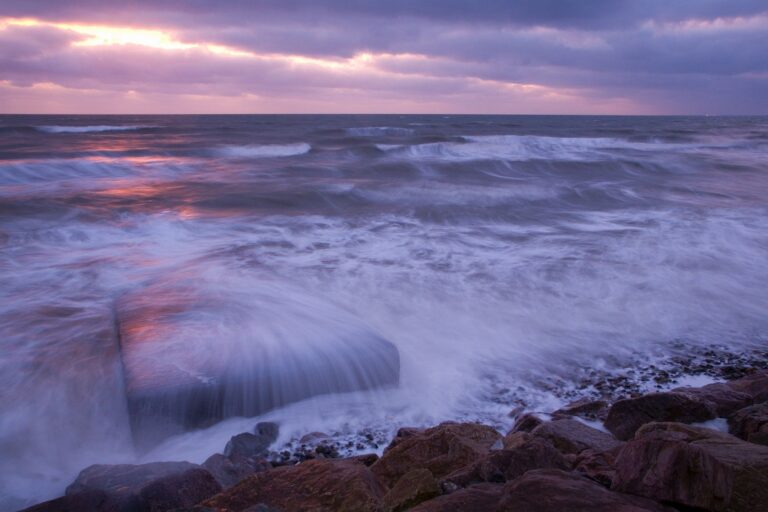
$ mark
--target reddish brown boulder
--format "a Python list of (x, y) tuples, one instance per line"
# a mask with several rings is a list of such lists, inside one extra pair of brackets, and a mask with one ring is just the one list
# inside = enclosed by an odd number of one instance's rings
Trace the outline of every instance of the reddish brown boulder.
[(751, 396), (754, 403), (760, 403), (768, 401), (768, 370), (763, 370), (739, 379), (734, 380), (726, 383), (729, 387), (735, 391), (747, 394)]
[(500, 512), (660, 512), (671, 510), (651, 500), (610, 491), (604, 487), (576, 474), (554, 469), (542, 469), (528, 472), (518, 479), (504, 485), (504, 492), (496, 510)]
[(768, 447), (748, 443), (728, 434), (703, 428), (675, 423), (652, 423), (640, 429), (633, 440), (623, 446), (616, 461), (616, 476), (613, 483), (613, 489), (683, 506), (715, 511), (746, 512), (768, 511)]
[(491, 452), (472, 464), (456, 471), (447, 476), (442, 483), (444, 489), (468, 486), (475, 483), (485, 482), (502, 483), (516, 478), (533, 469), (547, 468), (568, 469), (569, 467), (562, 454), (547, 440), (527, 433), (517, 433), (520, 437), (520, 442), (512, 449), (505, 449)]
[(610, 488), (615, 478), (615, 467), (616, 459), (623, 443), (607, 451), (598, 451), (589, 449), (582, 452), (575, 458), (573, 465), (576, 471), (582, 474), (606, 487)]
[(709, 402), (714, 408), (717, 416), (725, 417), (742, 408), (752, 404), (753, 400), (751, 395), (736, 390), (728, 383), (716, 383), (694, 388), (690, 387), (677, 388), (671, 391), (682, 393), (694, 399), (705, 402)]
[(391, 488), (401, 477), (413, 469), (422, 468), (429, 469), (436, 478), (441, 478), (456, 470), (468, 465), (483, 457), (501, 436), (497, 431), (488, 426), (472, 423), (445, 423), (401, 439), (389, 446), (380, 459), (371, 466), (371, 471), (379, 477), (384, 484)]
[(291, 511), (295, 510), (340, 511), (378, 511), (381, 507), (381, 502), (386, 490), (367, 466), (351, 459), (316, 459), (307, 461), (295, 466), (285, 466), (252, 475), (235, 486), (200, 504), (215, 510), (222, 509), (232, 512), (241, 512), (257, 505), (263, 505), (280, 510)]
[(611, 435), (586, 425), (578, 420), (570, 419), (563, 419), (544, 423), (533, 430), (531, 434), (549, 441), (561, 452), (567, 454), (578, 454), (583, 451), (589, 449), (597, 451), (607, 451), (621, 444)]
[(641, 426), (649, 422), (672, 421), (686, 423), (699, 422), (714, 419), (717, 415), (714, 405), (683, 393), (671, 392), (655, 393), (634, 398), (616, 401), (610, 409), (604, 425), (619, 440), (629, 440)]
[(431, 472), (426, 469), (414, 469), (400, 478), (393, 488), (385, 495), (383, 502), (383, 509), (388, 512), (400, 512), (439, 495), (440, 489), (437, 482)]
[(729, 432), (734, 435), (740, 438), (750, 442), (764, 445), (768, 445), (768, 402), (744, 408), (736, 412), (728, 418)]
[(412, 512), (467, 512), (490, 511), (494, 510), (501, 497), (503, 490), (503, 486), (494, 484), (478, 484), (424, 502), (409, 511)]

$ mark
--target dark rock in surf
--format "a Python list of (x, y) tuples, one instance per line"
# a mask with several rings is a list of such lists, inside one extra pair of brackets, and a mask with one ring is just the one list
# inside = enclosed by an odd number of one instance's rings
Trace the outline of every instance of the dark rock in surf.
[(287, 511), (300, 510), (326, 510), (372, 512), (378, 512), (381, 508), (382, 499), (386, 491), (370, 469), (360, 462), (349, 460), (318, 459), (304, 462), (295, 466), (286, 466), (253, 475), (233, 487), (202, 503), (201, 506), (217, 510), (244, 511), (256, 505), (265, 505), (274, 509)]
[(224, 277), (206, 278), (205, 270), (193, 278), (171, 274), (138, 291), (127, 294), (117, 302), (117, 314), (128, 405), (134, 439), (139, 447), (149, 447), (166, 437), (190, 429), (204, 427), (229, 416), (254, 416), (276, 407), (317, 395), (362, 390), (395, 385), (399, 382), (399, 355), (395, 346), (370, 331), (350, 314), (325, 301), (308, 297), (303, 293), (280, 295), (283, 286), (256, 290), (242, 290), (235, 277), (223, 283)]
[(243, 457), (236, 455), (228, 457), (221, 454), (214, 454), (201, 465), (210, 472), (223, 488), (228, 488), (233, 486), (252, 474), (271, 469), (272, 465), (265, 459), (258, 459)]
[(538, 416), (532, 413), (528, 413), (523, 415), (517, 419), (510, 432), (531, 432), (535, 428), (540, 425), (545, 421)]
[(371, 471), (378, 476), (385, 485), (392, 488), (403, 475), (414, 469), (421, 468), (430, 470), (436, 478), (441, 478), (482, 458), (501, 436), (497, 431), (490, 427), (474, 423), (446, 423), (417, 433), (413, 433), (399, 440), (388, 447), (381, 458), (371, 466)]
[(192, 506), (220, 492), (222, 487), (207, 470), (197, 465), (185, 462), (158, 462), (140, 465), (94, 465), (84, 469), (66, 490), (66, 495), (72, 500), (78, 500), (80, 495), (91, 496), (95, 493), (104, 493), (114, 508), (108, 509), (123, 512), (149, 510), (169, 510), (175, 508)]
[(654, 393), (630, 399), (620, 400), (613, 404), (604, 423), (605, 427), (619, 440), (629, 440), (641, 426), (649, 422), (672, 421), (686, 423), (702, 422), (717, 417), (716, 407), (710, 402), (693, 397), (686, 393), (671, 392)]
[(744, 408), (734, 413), (728, 418), (729, 432), (738, 437), (751, 443), (755, 443), (764, 445), (768, 445), (768, 401), (763, 403)]
[(616, 460), (616, 474), (612, 489), (696, 509), (736, 512), (755, 512), (768, 511), (768, 447), (748, 443), (728, 434), (707, 429), (678, 423), (652, 423), (642, 427), (631, 441), (622, 447)]
[(250, 434), (247, 431), (232, 437), (224, 448), (224, 454), (228, 457), (260, 457), (266, 455), (270, 445), (275, 441), (272, 437), (258, 434)]
[(503, 494), (495, 510), (507, 512), (663, 512), (674, 510), (650, 500), (612, 491), (578, 474), (559, 470), (545, 470), (532, 470), (504, 486)]

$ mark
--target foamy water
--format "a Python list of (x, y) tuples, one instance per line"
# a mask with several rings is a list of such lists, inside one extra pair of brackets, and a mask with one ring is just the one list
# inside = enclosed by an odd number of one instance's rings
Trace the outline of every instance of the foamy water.
[[(126, 298), (162, 311), (194, 296), (195, 307), (184, 306), (164, 342), (191, 342), (182, 370), (191, 371), (196, 360), (227, 360), (222, 354), (245, 354), (242, 367), (229, 367), (232, 374), (259, 373), (262, 361), (288, 361), (269, 393), (290, 390), (311, 360), (344, 361), (369, 346), (359, 340), (372, 336), (394, 343), (400, 353), (400, 385), (367, 391), (317, 396), (261, 413), (260, 418), (281, 422), (281, 443), (315, 430), (350, 435), (368, 427), (386, 430), (453, 419), (478, 419), (504, 428), (509, 422), (505, 390), (522, 388), (533, 408), (555, 407), (558, 399), (539, 385), (542, 379), (555, 377), (570, 385), (584, 368), (612, 368), (632, 354), (657, 354), (675, 340), (746, 347), (765, 339), (768, 303), (768, 174), (768, 120), (761, 118), (606, 118), (371, 116), (294, 116), (47, 118), (0, 117), (0, 366), (0, 504), (8, 509), (59, 495), (80, 469), (92, 463), (178, 459), (199, 462), (223, 447), (230, 435), (252, 428), (257, 418), (229, 418), (200, 430), (170, 437), (147, 450), (135, 450), (113, 330)], [(151, 347), (151, 358), (180, 364), (178, 349)], [(271, 360), (258, 350), (281, 354)]]

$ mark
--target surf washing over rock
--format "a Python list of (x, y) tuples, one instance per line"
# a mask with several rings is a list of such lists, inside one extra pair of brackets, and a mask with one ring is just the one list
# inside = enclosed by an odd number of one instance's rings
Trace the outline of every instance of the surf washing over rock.
[(0, 117), (0, 327), (0, 510), (11, 510), (60, 495), (84, 467), (96, 463), (141, 463), (173, 460), (200, 463), (257, 421), (278, 421), (280, 446), (313, 432), (326, 432), (367, 450), (385, 447), (399, 426), (431, 426), (447, 420), (479, 421), (505, 432), (511, 427), (510, 409), (550, 410), (601, 385), (592, 378), (634, 380), (631, 368), (689, 354), (692, 348), (718, 344), (737, 354), (766, 344), (768, 280), (763, 264), (768, 248), (768, 120), (760, 118), (531, 117), (501, 116), (44, 116)]

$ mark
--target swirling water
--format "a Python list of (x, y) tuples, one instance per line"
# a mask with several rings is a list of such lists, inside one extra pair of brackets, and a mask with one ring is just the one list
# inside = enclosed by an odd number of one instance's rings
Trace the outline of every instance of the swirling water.
[[(387, 429), (450, 419), (480, 419), (504, 426), (509, 405), (498, 399), (501, 390), (517, 387), (535, 392), (538, 377), (555, 375), (567, 381), (586, 367), (609, 367), (632, 353), (655, 354), (680, 338), (692, 343), (724, 343), (736, 348), (763, 342), (768, 322), (768, 118), (761, 117), (293, 116), (1, 116), (0, 129), (0, 504), (7, 509), (60, 494), (79, 469), (90, 463), (174, 458), (201, 461), (254, 419), (229, 419), (202, 431), (175, 436), (149, 453), (134, 450), (120, 368), (115, 366), (114, 311), (121, 298), (138, 293), (151, 307), (174, 307), (175, 294), (162, 292), (164, 284), (191, 286), (199, 303), (237, 303), (238, 307), (187, 311), (185, 328), (212, 335), (223, 351), (235, 342), (247, 345), (252, 336), (284, 346), (298, 359), (313, 338), (333, 337), (337, 329), (365, 329), (393, 343), (401, 354), (398, 387), (317, 397), (265, 413), (283, 423), (282, 438), (317, 430), (349, 431), (370, 426)], [(344, 360), (345, 343), (331, 343), (322, 356)], [(216, 359), (192, 343), (187, 358)], [(292, 372), (272, 386), (290, 388)]]

